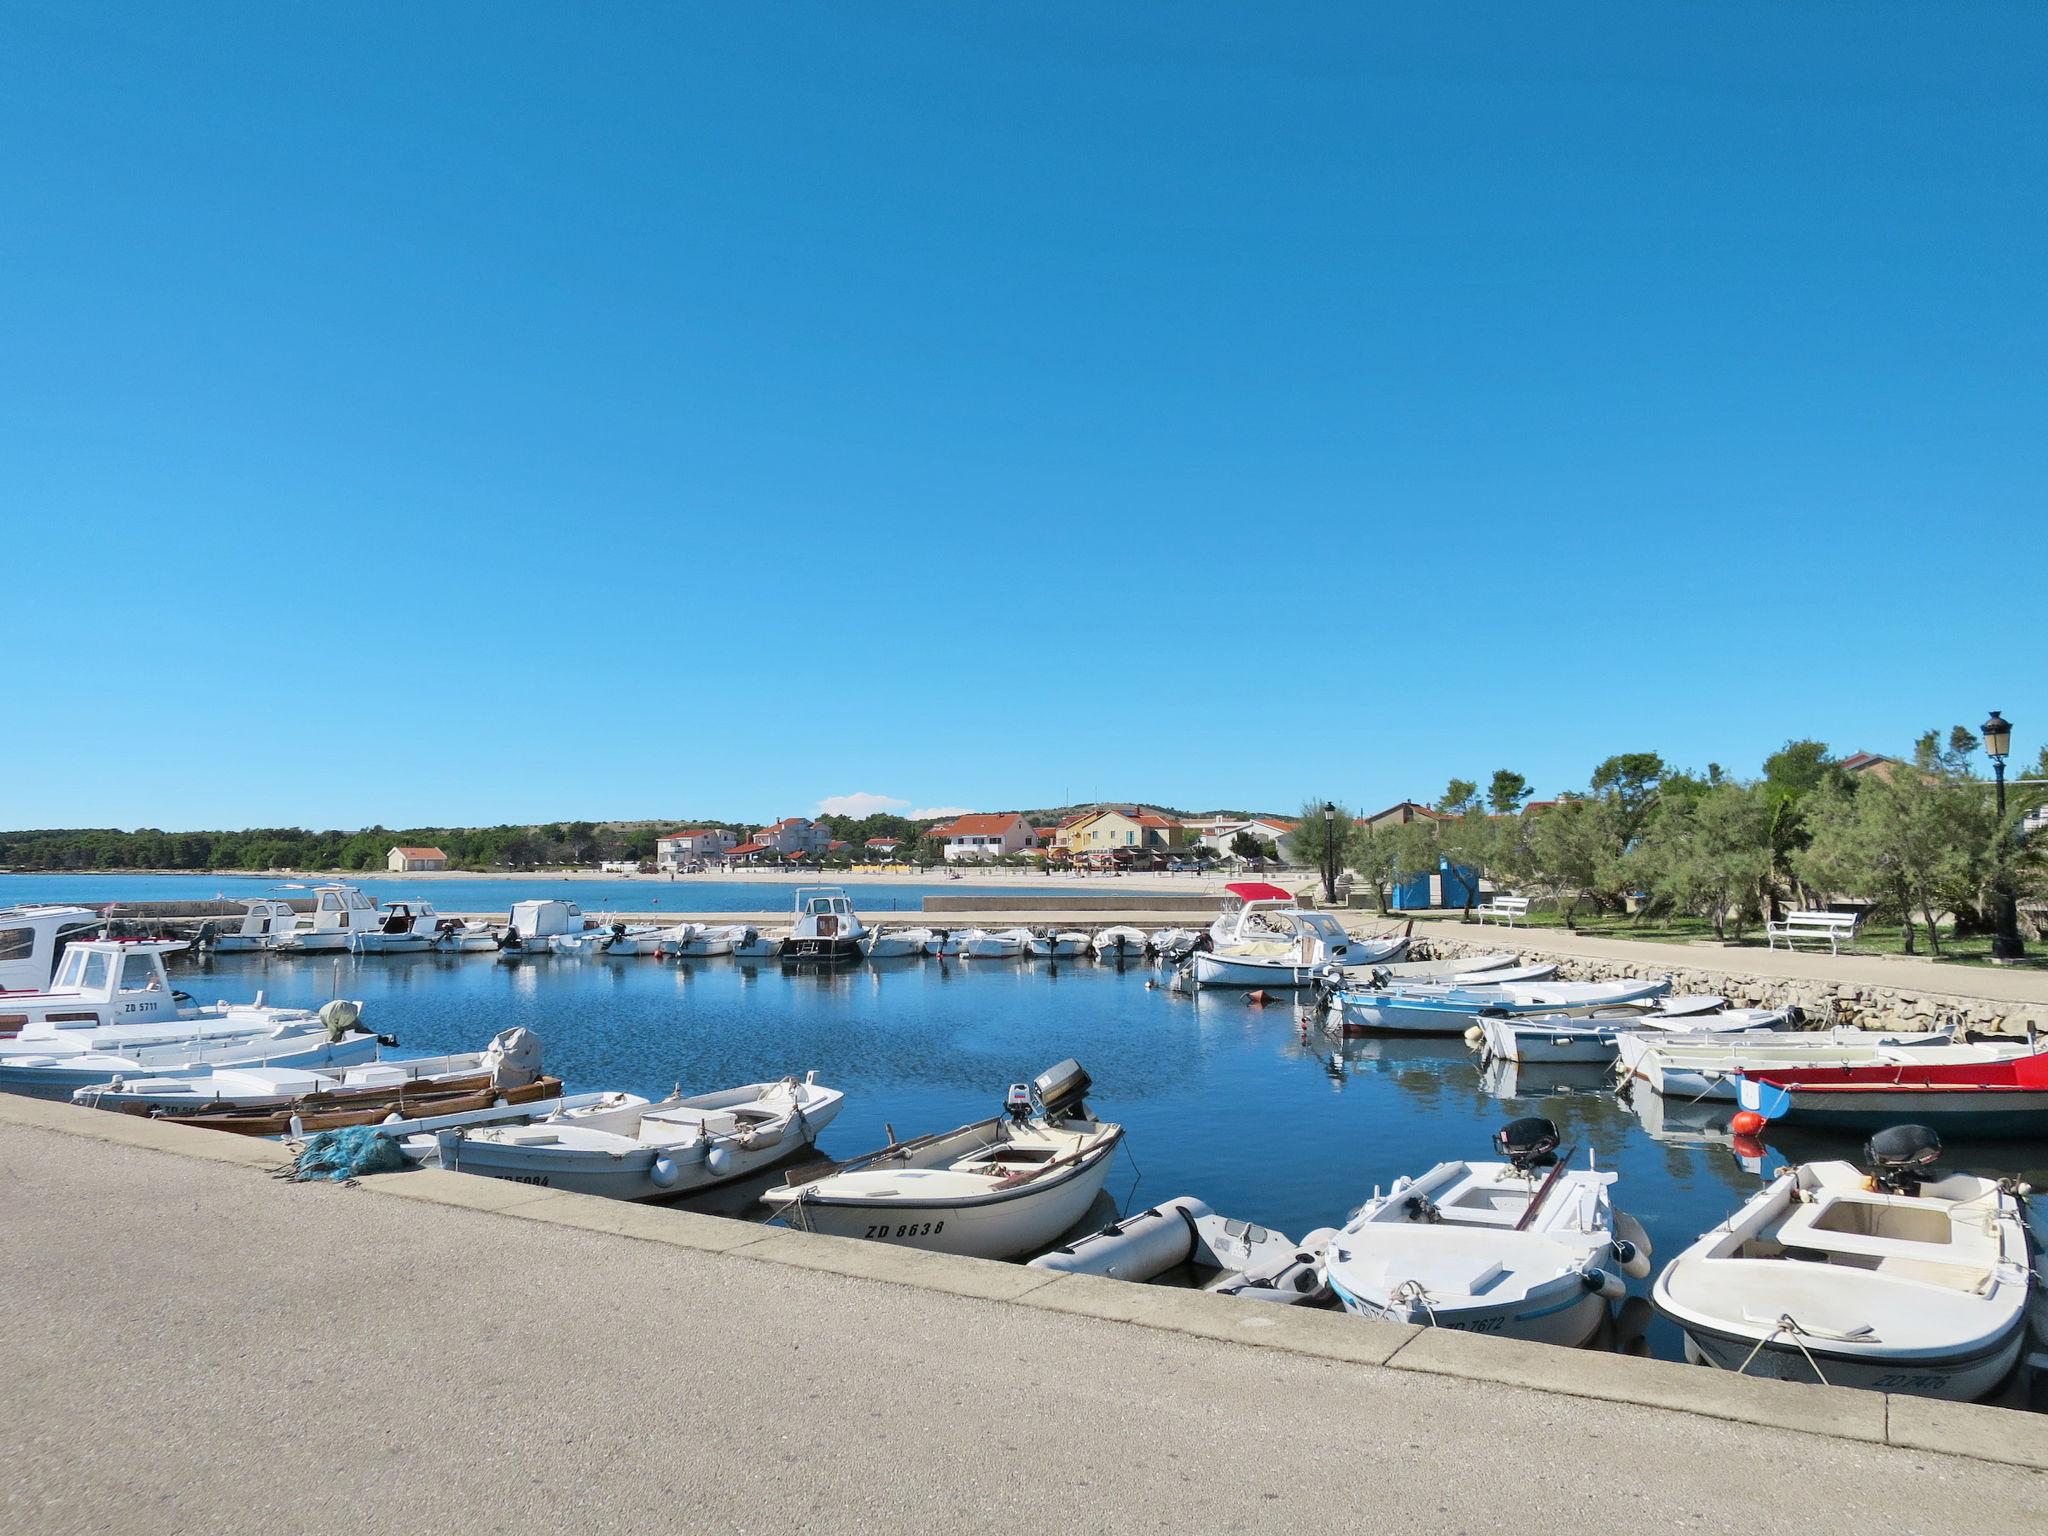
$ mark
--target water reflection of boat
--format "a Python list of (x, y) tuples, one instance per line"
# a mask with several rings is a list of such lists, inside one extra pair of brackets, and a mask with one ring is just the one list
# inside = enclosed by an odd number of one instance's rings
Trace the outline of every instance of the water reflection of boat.
[(1563, 1063), (1516, 1062), (1492, 1057), (1482, 1065), (1479, 1076), (1482, 1090), (1496, 1099), (1545, 1098), (1570, 1096), (1611, 1097), (1611, 1074), (1604, 1066)]

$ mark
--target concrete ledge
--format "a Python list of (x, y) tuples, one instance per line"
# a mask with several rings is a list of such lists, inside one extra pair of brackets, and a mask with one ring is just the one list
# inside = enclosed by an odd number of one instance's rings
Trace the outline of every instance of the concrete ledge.
[[(729, 1218), (625, 1203), (430, 1168), (364, 1179), (357, 1188), (375, 1194), (862, 1279), (1290, 1352), (1351, 1366), (1382, 1367), (1699, 1415), (1806, 1433), (2048, 1471), (2048, 1417), (2003, 1409), (1730, 1375), (1700, 1367), (1368, 1321), (1351, 1317), (997, 1263), (779, 1229)], [(0, 1123), (271, 1172), (287, 1160), (279, 1144), (0, 1093)]]
[(1391, 1368), (1498, 1382), (1569, 1395), (1671, 1409), (1735, 1421), (1877, 1443), (1886, 1443), (1886, 1394), (1742, 1376), (1698, 1366), (1482, 1336), (1445, 1329), (1419, 1329), (1418, 1336), (1390, 1360)]
[(1887, 1442), (1895, 1446), (2004, 1463), (2032, 1469), (2048, 1468), (2048, 1416), (2011, 1410), (1888, 1394)]
[(1308, 1355), (1355, 1364), (1382, 1365), (1421, 1332), (1419, 1328), (1347, 1317), (1340, 1313), (1237, 1300), (1194, 1290), (1148, 1286), (1088, 1275), (1061, 1274), (1051, 1284), (1026, 1294), (1022, 1305)]
[(1054, 1276), (1024, 1267), (871, 1242), (780, 1229), (748, 1227), (757, 1239), (731, 1251), (740, 1257), (801, 1268), (940, 1291), (948, 1294), (988, 1300), (1015, 1300), (1048, 1285)]

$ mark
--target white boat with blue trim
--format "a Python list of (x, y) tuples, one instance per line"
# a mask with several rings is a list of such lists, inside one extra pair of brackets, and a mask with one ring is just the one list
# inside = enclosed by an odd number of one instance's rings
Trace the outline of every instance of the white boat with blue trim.
[(1626, 1278), (1649, 1274), (1649, 1247), (1638, 1223), (1612, 1210), (1613, 1172), (1569, 1168), (1554, 1123), (1532, 1116), (1509, 1124), (1494, 1138), (1505, 1162), (1446, 1162), (1373, 1196), (1328, 1243), (1324, 1278), (1348, 1311), (1371, 1318), (1570, 1346), (1588, 1343), (1607, 1315), (1607, 1303), (1626, 1294)]
[(1472, 985), (1396, 984), (1384, 989), (1343, 988), (1330, 992), (1323, 1001), (1324, 1028), (1346, 1035), (1379, 1034), (1462, 1035), (1484, 1016), (1502, 1018), (1613, 1013), (1626, 1009), (1647, 1013), (1672, 989), (1669, 977), (1654, 981), (1559, 982), (1551, 981)]
[(1963, 1174), (1936, 1174), (1940, 1140), (1925, 1127), (1906, 1125), (1879, 1132), (1865, 1148), (1870, 1176), (1848, 1162), (1824, 1161), (1784, 1169), (1738, 1211), (1678, 1256), (1658, 1277), (1650, 1298), (1657, 1309), (1684, 1330), (1688, 1357), (1726, 1370), (1771, 1377), (1972, 1402), (1993, 1392), (2011, 1373), (2025, 1346), (2031, 1273), (2026, 1229), (2016, 1185)]
[(456, 1127), (433, 1134), (433, 1148), (443, 1169), (631, 1201), (664, 1200), (692, 1194), (760, 1171), (811, 1145), (842, 1108), (844, 1092), (820, 1085), (811, 1073), (702, 1095), (672, 1097), (652, 1103), (626, 1095), (590, 1108), (569, 1109), (525, 1125)]
[(1091, 1081), (1077, 1063), (1068, 1059), (1026, 1084), (1012, 1084), (1001, 1115), (948, 1132), (890, 1146), (845, 1163), (798, 1171), (762, 1196), (791, 1228), (983, 1258), (1012, 1259), (1042, 1251), (1081, 1221), (1102, 1189), (1123, 1128), (1097, 1120), (1082, 1101)]

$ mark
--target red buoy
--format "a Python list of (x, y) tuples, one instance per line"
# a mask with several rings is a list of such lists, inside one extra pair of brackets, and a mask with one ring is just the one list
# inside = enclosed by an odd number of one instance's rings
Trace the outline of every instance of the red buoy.
[(1760, 1113), (1754, 1110), (1743, 1109), (1737, 1112), (1731, 1119), (1731, 1129), (1736, 1135), (1753, 1136), (1762, 1131), (1767, 1123), (1766, 1118)]

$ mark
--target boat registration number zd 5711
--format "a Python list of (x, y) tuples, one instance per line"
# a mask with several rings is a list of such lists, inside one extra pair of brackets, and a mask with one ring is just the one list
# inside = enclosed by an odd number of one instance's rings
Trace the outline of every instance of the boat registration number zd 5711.
[(864, 1236), (869, 1239), (893, 1239), (937, 1235), (943, 1231), (944, 1220), (933, 1222), (899, 1224), (892, 1227), (886, 1223), (868, 1226)]

